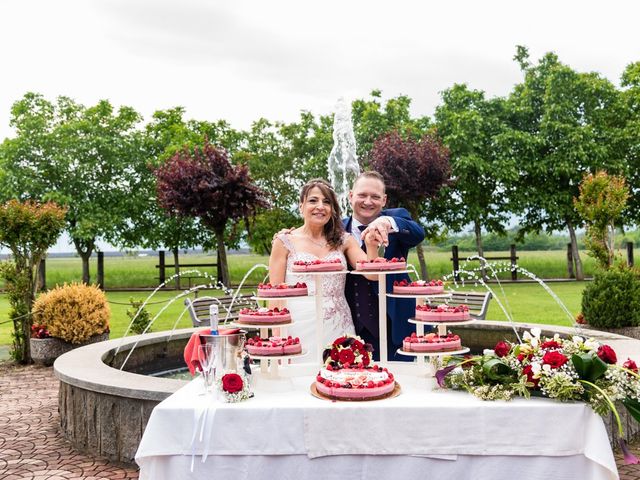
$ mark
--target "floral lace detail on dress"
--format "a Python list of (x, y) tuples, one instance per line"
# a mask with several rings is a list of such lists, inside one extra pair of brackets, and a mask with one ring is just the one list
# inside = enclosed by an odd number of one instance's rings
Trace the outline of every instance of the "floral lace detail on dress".
[(325, 261), (339, 259), (345, 269), (347, 268), (347, 260), (342, 250), (335, 250), (330, 252), (325, 256), (321, 258), (309, 253), (296, 251), (287, 233), (276, 237), (281, 240), (289, 252), (287, 259), (287, 270), (285, 279), (286, 283), (306, 282), (311, 292), (315, 292), (315, 282), (317, 278), (322, 278), (324, 329), (325, 327), (325, 338), (335, 339), (345, 333), (355, 333), (351, 312), (344, 294), (346, 278), (346, 274), (331, 274), (319, 276), (295, 273), (291, 271), (295, 261), (311, 261), (319, 259)]

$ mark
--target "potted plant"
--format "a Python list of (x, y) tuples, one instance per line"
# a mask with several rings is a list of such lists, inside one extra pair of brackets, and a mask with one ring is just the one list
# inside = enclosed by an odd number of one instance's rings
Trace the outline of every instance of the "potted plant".
[(35, 322), (30, 341), (31, 345), (32, 358), (35, 362), (47, 365), (51, 365), (58, 356), (76, 347), (108, 339), (109, 329), (110, 308), (105, 293), (95, 286), (78, 283), (74, 283), (57, 287), (46, 293), (39, 296), (35, 302), (33, 309)]

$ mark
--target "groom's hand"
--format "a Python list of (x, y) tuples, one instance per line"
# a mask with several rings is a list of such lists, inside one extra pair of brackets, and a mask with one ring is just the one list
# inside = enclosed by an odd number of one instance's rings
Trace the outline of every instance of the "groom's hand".
[(282, 229), (278, 232), (277, 232), (273, 235), (272, 242), (273, 243), (279, 235), (287, 234), (293, 232), (291, 231), (295, 230), (295, 227), (293, 227), (286, 229)]
[(375, 238), (379, 240), (380, 244), (388, 246), (388, 238), (389, 232), (392, 228), (391, 222), (387, 219), (383, 217), (380, 217), (369, 224), (366, 229), (362, 233), (362, 237), (364, 238), (369, 235), (373, 234)]

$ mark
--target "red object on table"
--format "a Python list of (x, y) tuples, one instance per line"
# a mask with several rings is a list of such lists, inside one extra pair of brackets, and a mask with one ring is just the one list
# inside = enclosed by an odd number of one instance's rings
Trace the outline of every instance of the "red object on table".
[[(210, 328), (204, 328), (193, 333), (184, 350), (184, 360), (190, 371), (191, 375), (195, 375), (195, 371), (201, 366), (198, 358), (198, 346), (203, 345), (201, 335), (210, 335)], [(241, 330), (236, 328), (234, 329), (219, 329), (219, 335), (224, 335), (237, 333)]]

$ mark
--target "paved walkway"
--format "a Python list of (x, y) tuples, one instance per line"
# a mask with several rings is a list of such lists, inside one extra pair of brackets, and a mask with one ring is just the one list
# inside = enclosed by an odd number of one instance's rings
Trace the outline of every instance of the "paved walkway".
[[(0, 480), (58, 480), (81, 479), (89, 480), (118, 479), (138, 479), (137, 469), (123, 467), (104, 460), (75, 452), (60, 433), (57, 406), (58, 383), (51, 368), (33, 366), (21, 367), (15, 366), (8, 362), (0, 362)], [(616, 455), (621, 480), (640, 480), (640, 465), (623, 465), (621, 454)], [(640, 442), (636, 442), (632, 447), (634, 454), (640, 458)]]

